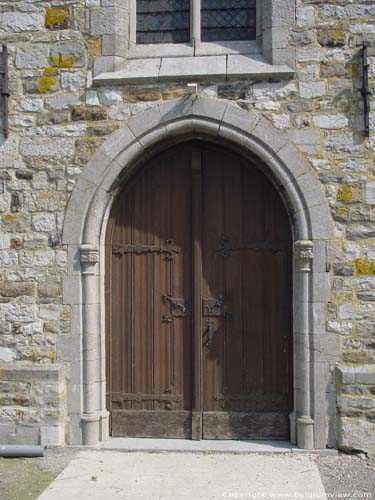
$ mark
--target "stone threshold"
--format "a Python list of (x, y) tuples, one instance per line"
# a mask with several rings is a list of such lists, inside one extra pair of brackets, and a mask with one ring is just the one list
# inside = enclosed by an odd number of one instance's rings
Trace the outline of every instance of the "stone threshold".
[(337, 455), (338, 451), (335, 449), (326, 449), (304, 450), (297, 448), (288, 441), (266, 440), (207, 440), (197, 441), (181, 439), (162, 439), (140, 438), (116, 438), (112, 437), (93, 448), (105, 451), (140, 452), (160, 453), (164, 452), (223, 453), (240, 454), (265, 453), (270, 454), (281, 453), (333, 455)]
[(136, 84), (175, 81), (187, 81), (218, 80), (223, 81), (245, 79), (272, 79), (276, 80), (291, 79), (295, 76), (295, 70), (286, 65), (273, 65), (269, 63), (260, 56), (248, 55), (221, 55), (217, 56), (187, 57), (171, 57), (128, 60), (124, 68), (111, 72), (101, 72), (94, 77), (93, 84), (98, 85)]

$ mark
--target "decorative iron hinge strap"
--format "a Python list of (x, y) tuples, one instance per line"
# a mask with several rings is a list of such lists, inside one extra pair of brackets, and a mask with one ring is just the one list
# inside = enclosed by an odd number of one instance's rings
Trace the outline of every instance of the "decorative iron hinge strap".
[(181, 249), (174, 245), (174, 240), (166, 240), (162, 246), (131, 245), (114, 245), (112, 249), (112, 253), (115, 254), (126, 255), (124, 254), (134, 253), (138, 255), (145, 253), (165, 254), (165, 259), (168, 261), (172, 261), (175, 254), (181, 254)]
[(230, 239), (222, 238), (219, 243), (218, 247), (216, 251), (218, 254), (224, 257), (230, 257), (233, 253), (246, 250), (257, 251), (266, 251), (274, 253), (285, 253), (286, 249), (282, 247), (277, 246), (272, 242), (263, 241), (250, 243), (246, 243), (236, 246), (231, 244)]

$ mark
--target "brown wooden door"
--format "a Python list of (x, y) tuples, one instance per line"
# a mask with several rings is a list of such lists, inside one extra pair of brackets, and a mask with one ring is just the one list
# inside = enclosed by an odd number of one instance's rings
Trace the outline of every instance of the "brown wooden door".
[[(203, 199), (202, 223), (203, 229), (203, 327), (212, 331), (212, 343), (204, 350), (203, 383), (203, 437), (208, 439), (229, 438), (287, 438), (289, 434), (289, 414), (292, 408), (291, 323), (291, 238), (289, 221), (280, 197), (271, 183), (258, 169), (249, 166), (247, 161), (228, 152), (210, 149), (202, 151)], [(214, 298), (219, 304), (210, 311), (209, 307)]]
[(278, 193), (268, 179), (247, 160), (227, 150), (197, 141), (173, 147), (154, 158), (120, 193), (111, 212), (106, 239), (107, 367), (107, 403), (111, 416), (111, 435), (117, 436), (162, 437), (186, 437), (216, 439), (241, 438), (289, 438), (288, 415), (292, 408), (291, 295), (291, 233), (287, 214)]

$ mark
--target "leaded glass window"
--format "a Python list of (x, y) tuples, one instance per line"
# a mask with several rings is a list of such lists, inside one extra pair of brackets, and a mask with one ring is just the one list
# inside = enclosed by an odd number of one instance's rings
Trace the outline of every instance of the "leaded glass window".
[(202, 41), (219, 41), (242, 40), (252, 40), (256, 38), (256, 0), (201, 0), (202, 9), (201, 12), (201, 37)]
[(185, 43), (190, 41), (190, 0), (137, 0), (137, 44), (160, 43)]

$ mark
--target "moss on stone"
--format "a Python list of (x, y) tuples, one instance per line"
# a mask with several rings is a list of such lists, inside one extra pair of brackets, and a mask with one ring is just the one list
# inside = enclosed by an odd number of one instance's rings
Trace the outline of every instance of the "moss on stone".
[(58, 70), (54, 68), (46, 68), (44, 72), (44, 75), (49, 76), (58, 75)]
[(45, 19), (45, 26), (50, 29), (57, 28), (62, 28), (66, 27), (68, 18), (68, 13), (65, 9), (59, 8), (48, 8), (46, 12)]
[(39, 362), (41, 361), (43, 357), (41, 353), (42, 352), (36, 351), (32, 351), (31, 356), (31, 360), (35, 362)]
[(355, 271), (356, 277), (358, 277), (362, 275), (375, 276), (375, 262), (371, 261), (367, 259), (356, 259), (354, 262)]
[(337, 30), (330, 30), (330, 34), (332, 38), (336, 41), (344, 41), (345, 39), (345, 34), (343, 31)]
[(15, 216), (11, 214), (8, 214), (4, 215), (3, 219), (5, 222), (9, 222), (15, 219)]
[(56, 80), (52, 77), (47, 75), (43, 75), (39, 80), (37, 84), (37, 88), (38, 92), (42, 93), (46, 93), (56, 84)]
[(346, 67), (348, 71), (351, 75), (354, 75), (358, 73), (358, 65), (354, 63), (350, 63), (349, 65), (348, 63)]
[(71, 54), (66, 56), (65, 57), (60, 54), (59, 56), (51, 56), (51, 60), (54, 65), (59, 68), (71, 68), (75, 65), (76, 60), (75, 56)]
[(337, 193), (337, 200), (346, 203), (350, 203), (353, 199), (353, 191), (351, 187), (347, 186), (342, 186), (344, 187), (340, 187)]
[(100, 38), (90, 38), (85, 41), (85, 43), (87, 50), (88, 55), (93, 57), (102, 55), (101, 54), (101, 42)]

